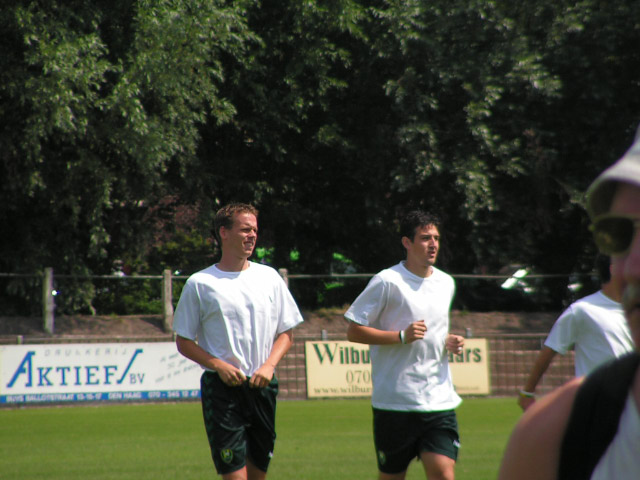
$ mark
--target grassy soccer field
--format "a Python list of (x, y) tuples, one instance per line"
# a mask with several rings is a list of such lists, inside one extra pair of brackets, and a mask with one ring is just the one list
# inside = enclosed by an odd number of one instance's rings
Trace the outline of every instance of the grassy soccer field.
[[(0, 409), (0, 475), (3, 480), (26, 479), (68, 480), (79, 479), (191, 479), (216, 478), (206, 442), (199, 403), (180, 403), (176, 404), (155, 404), (28, 408), (24, 409)], [(275, 480), (375, 479), (377, 473), (372, 442), (370, 405), (368, 400), (282, 401), (278, 405), (278, 439), (269, 474)], [(504, 446), (519, 413), (514, 399), (467, 399), (458, 410), (462, 445), (457, 470), (457, 480), (478, 480), (495, 478)], [(425, 479), (422, 467), (417, 461), (410, 466), (408, 479)]]

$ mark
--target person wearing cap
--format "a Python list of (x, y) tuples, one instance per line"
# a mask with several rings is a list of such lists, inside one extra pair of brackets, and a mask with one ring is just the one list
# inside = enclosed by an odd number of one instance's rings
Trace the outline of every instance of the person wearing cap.
[(635, 142), (622, 158), (601, 174), (587, 190), (587, 205), (595, 241), (601, 251), (612, 258), (612, 276), (622, 282), (623, 290), (623, 307), (635, 346), (634, 352), (605, 364), (586, 377), (576, 378), (539, 400), (526, 411), (514, 429), (506, 447), (498, 476), (499, 480), (555, 479), (636, 480), (640, 471), (640, 333), (640, 194), (640, 134)]
[(602, 284), (601, 289), (574, 302), (561, 314), (554, 324), (538, 355), (523, 389), (519, 392), (518, 403), (524, 411), (535, 402), (535, 393), (536, 387), (558, 353), (565, 355), (572, 346), (575, 351), (575, 377), (585, 376), (607, 361), (621, 356), (633, 350), (634, 346), (621, 304), (622, 294), (621, 279), (611, 277), (611, 261), (608, 255), (598, 254), (596, 261), (596, 269)]

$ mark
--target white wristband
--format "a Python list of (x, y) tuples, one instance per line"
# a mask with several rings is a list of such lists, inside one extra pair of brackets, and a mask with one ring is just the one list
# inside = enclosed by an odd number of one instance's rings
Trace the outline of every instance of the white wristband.
[(520, 390), (519, 395), (520, 393), (520, 396), (529, 398), (533, 398), (535, 397), (535, 393), (526, 391), (524, 390)]
[(400, 330), (399, 333), (400, 340), (402, 344), (405, 344), (405, 334), (404, 330)]

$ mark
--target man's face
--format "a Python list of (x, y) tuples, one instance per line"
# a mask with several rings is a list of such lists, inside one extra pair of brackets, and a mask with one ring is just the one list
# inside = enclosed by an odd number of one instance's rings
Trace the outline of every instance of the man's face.
[[(620, 280), (624, 288), (623, 305), (625, 312), (636, 346), (640, 349), (640, 235), (636, 228), (628, 249), (619, 255), (614, 255), (612, 262), (612, 276)], [(613, 215), (625, 215), (640, 220), (640, 187), (621, 182), (618, 187), (612, 201), (609, 213)]]
[(407, 250), (407, 257), (415, 260), (422, 265), (431, 266), (435, 264), (439, 248), (440, 235), (438, 229), (433, 225), (422, 226), (417, 228), (413, 239), (411, 240), (406, 237), (403, 238), (403, 244)]
[(228, 229), (224, 227), (220, 227), (220, 234), (223, 250), (241, 258), (249, 258), (253, 252), (256, 244), (258, 227), (256, 217), (250, 213), (237, 213), (234, 217), (233, 226)]

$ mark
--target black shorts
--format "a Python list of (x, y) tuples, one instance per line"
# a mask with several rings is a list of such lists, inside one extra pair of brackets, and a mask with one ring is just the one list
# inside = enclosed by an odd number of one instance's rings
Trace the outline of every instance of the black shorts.
[(259, 469), (266, 472), (272, 455), (276, 437), (275, 428), (276, 397), (278, 392), (278, 383), (275, 376), (266, 388), (250, 388), (247, 382), (237, 387), (230, 387), (223, 382), (217, 373), (205, 371), (201, 378), (201, 396), (204, 422), (213, 460), (218, 474), (223, 475), (236, 471), (244, 467), (248, 460)]
[(459, 438), (457, 420), (455, 411), (451, 410), (436, 412), (409, 412), (380, 410), (373, 408), (374, 440), (379, 470), (384, 473), (395, 474), (405, 471), (413, 458), (419, 457), (422, 452), (433, 452), (457, 460), (459, 445)]

